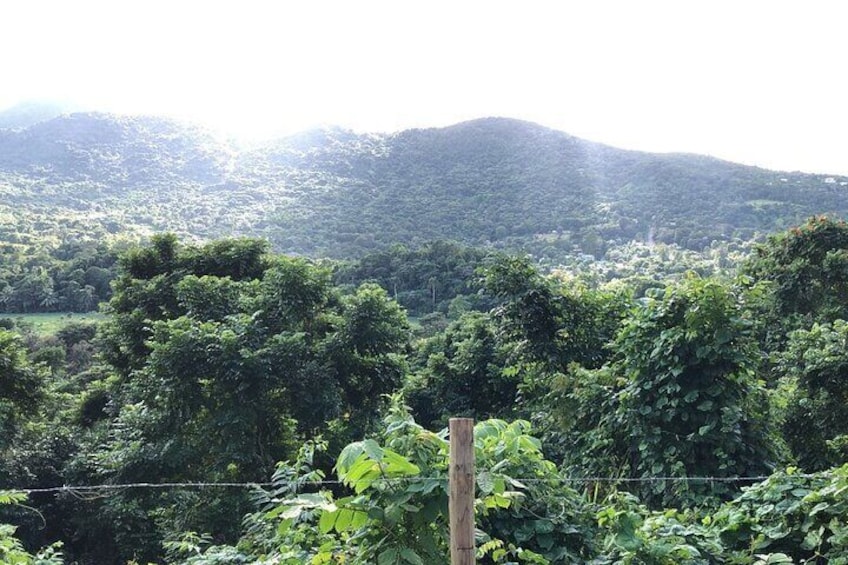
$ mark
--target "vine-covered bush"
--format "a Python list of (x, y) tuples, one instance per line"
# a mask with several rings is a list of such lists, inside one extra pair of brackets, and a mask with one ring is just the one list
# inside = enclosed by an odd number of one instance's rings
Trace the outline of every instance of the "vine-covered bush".
[(848, 462), (848, 372), (848, 322), (837, 320), (832, 323), (816, 324), (808, 330), (798, 330), (790, 334), (787, 350), (782, 357), (782, 367), (795, 386), (795, 392), (789, 403), (783, 428), (784, 436), (801, 466), (807, 470), (816, 471)]
[[(774, 459), (766, 397), (762, 384), (757, 381), (755, 371), (759, 358), (743, 291), (735, 286), (692, 276), (660, 293), (641, 300), (630, 312), (611, 345), (613, 360), (599, 369), (588, 370), (576, 365), (552, 379), (548, 403), (552, 416), (560, 425), (565, 464), (570, 472), (588, 476), (620, 476), (637, 480), (627, 486), (651, 507), (714, 503), (732, 498), (740, 485), (730, 482), (675, 480), (688, 477), (725, 478), (768, 474)], [(667, 476), (667, 481), (652, 479)]]
[[(615, 342), (619, 369), (628, 382), (620, 393), (620, 416), (618, 424), (630, 434), (632, 442), (628, 452), (635, 477), (674, 477), (697, 476), (713, 477), (756, 476), (768, 472), (772, 457), (767, 427), (762, 409), (765, 397), (754, 375), (759, 356), (744, 305), (744, 296), (740, 290), (715, 281), (690, 278), (680, 284), (667, 288), (661, 297), (648, 300), (627, 319)], [(723, 483), (669, 481), (646, 483), (639, 493), (647, 503), (667, 505), (684, 501), (699, 503), (708, 497), (733, 495), (734, 490), (722, 488)]]
[(747, 556), (768, 552), (783, 553), (799, 563), (838, 565), (848, 563), (848, 465), (812, 475), (803, 475), (792, 469), (774, 474), (766, 480), (749, 488), (740, 496), (717, 511), (707, 522), (713, 530), (717, 531), (730, 556)]

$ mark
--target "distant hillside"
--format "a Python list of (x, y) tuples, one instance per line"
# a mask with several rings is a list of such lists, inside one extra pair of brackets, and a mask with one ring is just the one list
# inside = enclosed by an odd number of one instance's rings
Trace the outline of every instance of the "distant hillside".
[(44, 232), (60, 234), (67, 224), (92, 234), (129, 230), (137, 234), (170, 229), (185, 237), (207, 238), (235, 234), (268, 237), (277, 250), (318, 256), (351, 257), (398, 242), (413, 245), (437, 238), (525, 251), (552, 258), (577, 251), (600, 255), (608, 245), (636, 239), (672, 242), (698, 250), (715, 239), (744, 238), (781, 229), (814, 214), (848, 215), (848, 177), (775, 172), (694, 155), (644, 153), (615, 149), (526, 122), (499, 118), (480, 119), (441, 129), (410, 130), (394, 134), (358, 134), (338, 129), (309, 131), (249, 149), (235, 147), (204, 130), (159, 118), (123, 117), (100, 114), (72, 114), (15, 130), (0, 130), (0, 239), (20, 238), (36, 221)]

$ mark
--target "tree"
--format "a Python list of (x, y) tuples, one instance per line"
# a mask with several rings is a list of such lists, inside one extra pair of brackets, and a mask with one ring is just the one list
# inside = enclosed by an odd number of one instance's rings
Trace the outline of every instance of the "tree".
[(38, 267), (29, 272), (14, 285), (15, 289), (11, 302), (16, 310), (26, 313), (32, 311), (40, 306), (48, 310), (59, 301), (54, 292), (54, 282), (44, 267)]
[(44, 375), (30, 364), (19, 336), (11, 331), (0, 329), (0, 431), (0, 450), (5, 449), (13, 437), (18, 426), (34, 412), (38, 406), (43, 394)]
[(609, 345), (630, 302), (627, 292), (612, 292), (588, 289), (575, 282), (553, 277), (542, 277), (527, 258), (501, 258), (482, 271), (484, 289), (496, 299), (497, 306), (490, 312), (495, 325), (495, 334), (506, 366), (501, 373), (508, 378), (515, 378), (519, 381), (518, 408), (520, 414), (531, 419), (540, 432), (552, 458), (560, 462), (571, 439), (564, 436), (565, 428), (548, 415), (555, 413), (563, 414), (561, 391), (565, 376), (573, 365), (594, 368), (602, 366), (610, 357)]
[(766, 243), (756, 248), (755, 255), (746, 266), (746, 271), (758, 280), (766, 280), (772, 283), (778, 320), (793, 315), (804, 316), (808, 321), (831, 321), (838, 318), (848, 319), (848, 223), (818, 215), (802, 225), (771, 237)]
[[(184, 283), (183, 294), (179, 297), (177, 284), (190, 275), (201, 278), (205, 276), (228, 277), (233, 281), (256, 280), (263, 277), (268, 265), (266, 261), (267, 242), (247, 239), (223, 240), (198, 247), (181, 245), (174, 234), (158, 234), (152, 238), (151, 246), (131, 248), (119, 258), (119, 274), (114, 283), (114, 294), (106, 309), (111, 315), (105, 324), (101, 343), (105, 359), (124, 376), (142, 368), (150, 350), (147, 343), (152, 334), (152, 322), (176, 318), (187, 313), (187, 308), (201, 305), (197, 300), (191, 301), (189, 282)], [(221, 306), (219, 296), (215, 296), (215, 303)]]
[[(768, 403), (755, 376), (759, 355), (752, 329), (753, 325), (745, 310), (745, 295), (740, 289), (709, 280), (691, 277), (638, 306), (625, 321), (614, 343), (616, 358), (613, 366), (626, 383), (618, 393), (618, 415), (615, 423), (630, 434), (631, 443), (624, 459), (633, 477), (674, 477), (697, 476), (715, 477), (756, 476), (770, 469), (774, 456), (764, 408)], [(681, 501), (698, 502), (713, 495), (726, 496), (735, 491), (732, 484), (672, 482), (650, 482), (638, 490), (647, 503), (664, 505)]]
[(363, 431), (374, 421), (370, 415), (375, 414), (382, 401), (382, 396), (400, 388), (406, 369), (406, 363), (403, 354), (409, 339), (409, 326), (405, 315), (396, 302), (390, 301), (385, 290), (374, 284), (363, 284), (354, 294), (342, 298), (341, 321), (328, 345), (328, 350), (336, 371), (344, 400), (344, 412), (351, 415), (351, 419), (364, 426)]
[(477, 312), (469, 312), (448, 326), (444, 334), (432, 337), (421, 347), (423, 354), (422, 365), (407, 388), (407, 398), (418, 421), (427, 427), (445, 425), (449, 417), (471, 417), (479, 420), (496, 416), (505, 417), (514, 411), (519, 381), (517, 374), (508, 375), (504, 373), (505, 356), (496, 339), (495, 327), (488, 315)]
[(368, 281), (376, 282), (414, 316), (422, 316), (437, 311), (445, 312), (451, 300), (459, 296), (479, 301), (474, 288), (475, 270), (489, 253), (483, 250), (443, 241), (434, 241), (412, 250), (400, 245), (395, 245), (385, 250), (372, 253), (355, 262), (339, 265), (334, 274), (334, 280), (339, 283), (356, 285)]
[(555, 293), (551, 282), (542, 277), (527, 258), (507, 257), (498, 260), (484, 270), (482, 283), (485, 290), (500, 302), (492, 312), (498, 323), (501, 340), (515, 343), (519, 355), (531, 361), (537, 361), (553, 368), (563, 366), (564, 340), (561, 303)]
[[(409, 336), (405, 314), (379, 287), (365, 284), (346, 296), (331, 285), (330, 271), (303, 259), (280, 257), (256, 259), (257, 246), (216, 244), (197, 248), (166, 239), (145, 250), (133, 251), (125, 260), (110, 306), (112, 316), (104, 337), (109, 359), (122, 378), (110, 380), (110, 419), (96, 430), (100, 439), (85, 457), (99, 481), (258, 481), (272, 472), (275, 463), (290, 456), (297, 439), (324, 433), (333, 442), (348, 443), (351, 434), (364, 435), (375, 421), (384, 395), (399, 389), (405, 369), (403, 356)], [(156, 494), (128, 492), (104, 502), (102, 511), (118, 524), (119, 547), (134, 544), (139, 555), (156, 556), (155, 541), (169, 531), (200, 530), (231, 538), (238, 528), (234, 519), (249, 501), (243, 492), (226, 493)], [(172, 509), (167, 516), (155, 509), (164, 505)]]
[(790, 334), (787, 350), (781, 356), (779, 366), (787, 378), (791, 379), (795, 386), (787, 408), (786, 420), (783, 425), (783, 433), (800, 466), (809, 471), (819, 471), (848, 462), (848, 345), (848, 321), (837, 320), (832, 323), (815, 324), (808, 330), (798, 330)]
[[(553, 379), (545, 403), (559, 432), (565, 466), (573, 473), (588, 476), (622, 476), (648, 480), (627, 485), (652, 506), (712, 502), (735, 493), (739, 484), (674, 481), (674, 477), (728, 477), (758, 475), (769, 469), (776, 456), (766, 394), (755, 374), (760, 356), (744, 291), (738, 287), (692, 276), (640, 301), (628, 314), (610, 347), (612, 359), (599, 369), (587, 369), (575, 364)], [(672, 477), (670, 481), (655, 481), (654, 477)]]
[(509, 257), (499, 259), (482, 271), (482, 287), (498, 301), (491, 313), (497, 324), (499, 340), (513, 344), (516, 360), (532, 363), (541, 363), (549, 372), (564, 371), (569, 363), (577, 362), (587, 367), (598, 367), (609, 357), (605, 347), (617, 330), (622, 313), (627, 307), (629, 299), (626, 293), (591, 290), (575, 282), (567, 282), (551, 277), (543, 277), (527, 258)]

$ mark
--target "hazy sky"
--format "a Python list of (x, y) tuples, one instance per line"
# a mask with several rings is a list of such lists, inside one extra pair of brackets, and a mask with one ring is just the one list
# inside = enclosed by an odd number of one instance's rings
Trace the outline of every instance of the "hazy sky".
[(332, 123), (367, 132), (447, 125), (461, 120), (494, 115), (527, 119), (589, 139), (636, 150), (697, 152), (772, 168), (848, 174), (848, 6), (845, 2), (721, 0), (697, 1), (467, 1), (250, 1), (210, 2), (169, 1), (9, 0), (0, 3), (0, 109), (29, 98), (66, 99), (108, 111), (171, 114), (239, 133), (265, 135)]

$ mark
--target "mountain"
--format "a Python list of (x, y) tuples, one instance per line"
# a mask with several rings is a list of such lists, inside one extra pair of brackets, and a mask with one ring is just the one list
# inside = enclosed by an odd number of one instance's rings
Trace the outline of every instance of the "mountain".
[(142, 186), (170, 180), (177, 182), (215, 182), (221, 179), (221, 161), (226, 153), (223, 147), (215, 144), (211, 134), (164, 119), (151, 117), (126, 117), (103, 114), (71, 114), (31, 125), (23, 130), (0, 132), (0, 167), (5, 172), (43, 179), (52, 184), (67, 182), (93, 181), (113, 188)]
[(577, 251), (600, 255), (608, 245), (637, 239), (677, 243), (698, 250), (715, 240), (742, 239), (787, 227), (813, 214), (848, 214), (848, 177), (770, 171), (697, 155), (648, 153), (616, 149), (527, 122), (501, 118), (479, 119), (445, 128), (417, 129), (391, 134), (360, 134), (336, 128), (313, 130), (245, 149), (200, 128), (155, 117), (130, 117), (101, 114), (71, 114), (15, 130), (0, 130), (0, 241), (22, 233), (33, 220), (57, 235), (69, 225), (93, 235), (126, 230), (136, 233), (170, 230), (189, 238), (247, 235), (267, 237), (278, 251), (316, 256), (352, 257), (399, 242), (412, 246), (437, 238), (525, 251), (552, 258)]

